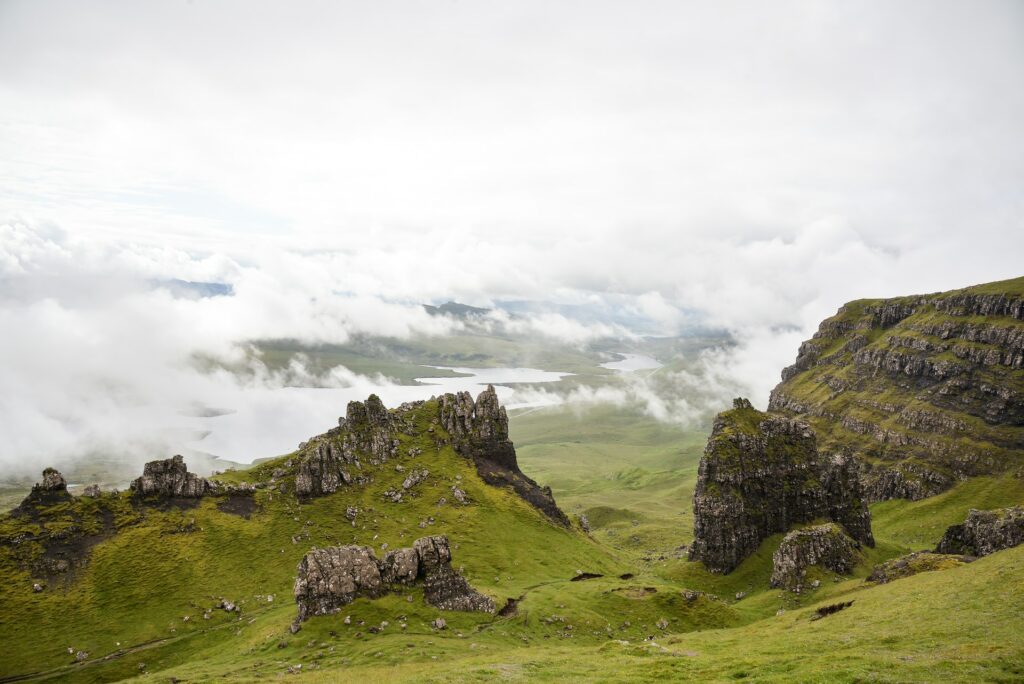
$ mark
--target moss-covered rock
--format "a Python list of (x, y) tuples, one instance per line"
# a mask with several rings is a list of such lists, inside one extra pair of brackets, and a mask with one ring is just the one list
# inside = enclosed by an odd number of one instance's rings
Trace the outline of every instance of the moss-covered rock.
[(690, 548), (690, 560), (700, 560), (713, 572), (729, 572), (754, 551), (766, 537), (789, 530), (792, 526), (822, 518), (838, 522), (859, 542), (873, 547), (869, 512), (861, 494), (856, 461), (843, 455), (825, 456), (818, 451), (814, 432), (807, 423), (782, 416), (757, 411), (744, 399), (737, 399), (732, 410), (718, 415), (700, 463), (694, 498), (694, 541)]
[(977, 559), (973, 556), (952, 554), (935, 553), (925, 551), (913, 553), (887, 561), (874, 567), (866, 581), (882, 584), (921, 573), (949, 569), (963, 565)]
[(827, 523), (793, 531), (787, 534), (773, 555), (773, 568), (770, 586), (784, 588), (798, 594), (807, 587), (807, 571), (813, 565), (841, 574), (849, 574), (860, 559), (860, 544), (848, 536), (840, 526), (834, 523)]

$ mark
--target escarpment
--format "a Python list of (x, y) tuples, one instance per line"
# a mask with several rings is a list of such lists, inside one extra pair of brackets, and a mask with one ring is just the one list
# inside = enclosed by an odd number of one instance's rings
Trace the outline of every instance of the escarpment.
[(1024, 277), (950, 292), (885, 300), (859, 300), (844, 305), (835, 316), (822, 322), (814, 336), (801, 345), (795, 363), (782, 372), (782, 382), (772, 391), (769, 410), (803, 418), (814, 428), (822, 448), (854, 454), (863, 465), (861, 476), (869, 502), (896, 498), (919, 499), (941, 492), (966, 477), (1003, 472), (1024, 465)]
[(702, 561), (710, 571), (726, 573), (734, 569), (770, 535), (787, 531), (794, 525), (824, 518), (839, 523), (853, 539), (868, 546), (874, 546), (869, 513), (861, 492), (855, 460), (845, 456), (828, 456), (819, 452), (813, 430), (805, 422), (758, 411), (745, 399), (736, 399), (733, 409), (718, 415), (700, 463), (694, 499), (694, 541), (690, 548), (690, 559)]
[[(556, 504), (549, 488), (539, 486), (519, 469), (513, 443), (509, 440), (507, 412), (500, 404), (493, 386), (489, 386), (474, 401), (469, 392), (449, 393), (428, 401), (406, 403), (389, 411), (374, 394), (365, 402), (349, 402), (347, 416), (339, 421), (339, 426), (302, 445), (295, 482), (296, 494), (302, 497), (314, 497), (332, 493), (344, 486), (369, 482), (373, 476), (371, 466), (378, 466), (396, 457), (402, 448), (402, 436), (430, 436), (433, 447), (438, 450), (447, 446), (473, 462), (482, 481), (493, 486), (508, 487), (559, 525), (569, 527), (569, 520)], [(407, 478), (406, 491), (430, 475), (428, 471), (417, 471)], [(391, 491), (389, 501), (398, 502), (405, 495), (403, 491)], [(457, 501), (465, 495), (456, 487), (452, 495)]]

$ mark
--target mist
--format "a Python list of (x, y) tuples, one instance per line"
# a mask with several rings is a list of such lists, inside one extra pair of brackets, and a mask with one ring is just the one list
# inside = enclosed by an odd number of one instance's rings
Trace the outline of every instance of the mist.
[[(173, 418), (200, 407), (238, 406), (259, 391), (313, 382), (328, 387), (372, 387), (389, 382), (339, 368), (313, 378), (301, 362), (272, 372), (251, 352), (253, 340), (287, 338), (307, 344), (342, 344), (356, 336), (443, 338), (461, 332), (464, 322), (427, 314), (420, 305), (451, 300), (492, 309), (485, 324), (544, 343), (584, 346), (598, 340), (722, 330), (734, 343), (689, 360), (694, 371), (547, 397), (582, 407), (598, 402), (630, 404), (656, 419), (691, 426), (738, 393), (762, 406), (803, 339), (847, 300), (935, 291), (1019, 276), (1024, 209), (1024, 10), (1016, 2), (782, 3), (393, 3), (94, 3), (8, 1), (0, 5), (0, 456), (3, 476), (98, 452), (160, 457), (192, 438), (193, 428)], [(502, 302), (536, 302), (548, 308), (510, 313)], [(566, 314), (575, 307), (608, 315), (584, 317)]]

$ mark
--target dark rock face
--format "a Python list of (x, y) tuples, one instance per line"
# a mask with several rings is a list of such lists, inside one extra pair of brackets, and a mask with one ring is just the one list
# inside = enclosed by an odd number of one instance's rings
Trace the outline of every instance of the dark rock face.
[(1024, 542), (1024, 507), (1017, 506), (1008, 508), (986, 511), (971, 509), (964, 523), (949, 527), (936, 548), (936, 553), (945, 554), (965, 554), (973, 556), (984, 556), (998, 551), (1016, 546)]
[(923, 572), (947, 569), (975, 561), (976, 556), (951, 554), (933, 553), (925, 551), (913, 553), (887, 561), (874, 567), (866, 581), (882, 584)]
[(863, 466), (861, 477), (868, 502), (895, 498), (920, 499), (940, 493), (967, 477), (1003, 472), (1024, 466), (1024, 277), (956, 291), (883, 300), (857, 300), (842, 306), (836, 315), (822, 322), (814, 336), (801, 345), (795, 363), (782, 372), (782, 381), (772, 392), (768, 410), (802, 417), (813, 426), (823, 449), (852, 452)]
[[(367, 481), (367, 476), (359, 475), (365, 464), (379, 465), (396, 456), (400, 445), (399, 434), (415, 430), (412, 412), (422, 409), (424, 402), (405, 404), (392, 411), (387, 410), (374, 394), (365, 402), (349, 402), (346, 418), (338, 420), (340, 426), (303, 444), (304, 455), (299, 464), (296, 479), (296, 494), (302, 498), (332, 494), (343, 486)], [(445, 394), (436, 399), (437, 413), (433, 423), (443, 428), (445, 434), (430, 427), (438, 447), (448, 443), (462, 456), (472, 459), (481, 478), (491, 486), (507, 486), (558, 524), (569, 528), (569, 520), (556, 504), (550, 490), (542, 487), (522, 473), (518, 466), (514, 447), (508, 436), (508, 417), (491, 385), (474, 401), (469, 393)], [(390, 490), (385, 497), (393, 504), (403, 501), (403, 493), (413, 489), (429, 477), (427, 469), (413, 469), (403, 482), (402, 491)], [(453, 497), (460, 503), (469, 503), (464, 491), (455, 487)]]
[(452, 438), (452, 443), (457, 452), (473, 460), (478, 473), (485, 482), (494, 486), (509, 486), (522, 498), (541, 511), (554, 522), (564, 527), (571, 526), (568, 517), (559, 509), (549, 488), (540, 486), (519, 469), (513, 444), (508, 438), (508, 420), (506, 410), (500, 406), (493, 386), (489, 386), (474, 402), (469, 393), (445, 394), (439, 398), (441, 424)]
[(703, 561), (712, 572), (730, 572), (757, 548), (764, 539), (798, 524), (824, 517), (839, 523), (860, 543), (874, 546), (869, 513), (860, 488), (856, 463), (850, 457), (828, 457), (818, 453), (814, 431), (804, 422), (757, 411), (744, 399), (734, 401), (734, 409), (718, 415), (699, 467), (698, 480), (694, 496), (695, 539), (689, 550), (689, 559)]
[(860, 544), (849, 537), (840, 526), (834, 523), (830, 523), (793, 531), (787, 534), (773, 556), (773, 571), (771, 579), (771, 586), (784, 588), (799, 594), (805, 587), (807, 570), (811, 566), (819, 566), (841, 574), (848, 574), (857, 563)]
[(450, 566), (451, 552), (446, 536), (433, 536), (415, 540), (412, 548), (401, 548), (390, 552), (380, 561), (369, 547), (346, 546), (311, 550), (300, 562), (294, 588), (295, 599), (299, 607), (298, 620), (302, 621), (311, 616), (330, 614), (359, 597), (376, 598), (387, 592), (389, 585), (412, 585), (418, 580), (423, 580), (426, 601), (435, 607), (446, 610), (494, 612), (493, 600), (473, 590), (465, 579)]
[(423, 574), (425, 598), (428, 603), (443, 610), (494, 612), (495, 606), (492, 599), (474, 590), (463, 577), (450, 566), (451, 554), (447, 538), (443, 536), (432, 536), (419, 539), (414, 542), (414, 549), (419, 553), (420, 569)]
[(207, 480), (187, 471), (187, 467), (181, 455), (177, 455), (170, 459), (154, 461), (145, 464), (143, 475), (130, 483), (130, 489), (136, 494), (142, 496), (150, 496), (192, 498), (198, 498), (211, 491), (212, 487)]

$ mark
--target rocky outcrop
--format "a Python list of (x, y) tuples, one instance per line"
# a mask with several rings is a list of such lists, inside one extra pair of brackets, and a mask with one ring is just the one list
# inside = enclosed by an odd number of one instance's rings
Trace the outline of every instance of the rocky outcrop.
[(427, 603), (443, 610), (465, 611), (494, 612), (495, 606), (492, 599), (474, 590), (463, 577), (450, 566), (451, 554), (447, 538), (443, 536), (432, 536), (419, 539), (414, 542), (414, 548), (419, 556), (420, 570), (424, 578), (424, 592)]
[(491, 486), (510, 487), (522, 498), (541, 511), (551, 520), (564, 527), (570, 527), (569, 519), (557, 506), (550, 488), (540, 486), (519, 469), (513, 444), (509, 439), (507, 414), (505, 408), (500, 406), (495, 389), (489, 385), (474, 402), (468, 392), (442, 395), (439, 399), (440, 422), (451, 437), (453, 446), (459, 454), (472, 459), (481, 478)]
[(772, 392), (768, 410), (802, 417), (814, 427), (822, 449), (853, 453), (865, 467), (861, 474), (868, 501), (902, 498), (919, 499), (942, 492), (967, 477), (1008, 471), (1024, 464), (1024, 277), (945, 293), (880, 300), (861, 300), (848, 303), (821, 324), (813, 337), (800, 345), (795, 363), (782, 372), (782, 381)]
[(430, 605), (445, 610), (494, 612), (494, 603), (490, 598), (475, 591), (461, 575), (451, 567), (451, 550), (446, 536), (432, 536), (415, 540), (412, 547), (393, 550), (379, 561), (371, 548), (362, 546), (345, 546), (311, 550), (299, 564), (293, 592), (299, 609), (298, 620), (302, 621), (312, 616), (330, 614), (359, 597), (376, 598), (387, 592), (390, 585), (411, 585), (422, 579), (425, 598)]
[(848, 536), (840, 526), (834, 523), (830, 523), (793, 531), (787, 534), (773, 556), (773, 570), (771, 580), (771, 586), (799, 593), (806, 587), (807, 571), (812, 566), (818, 566), (840, 574), (849, 574), (858, 561), (860, 544)]
[(189, 472), (181, 454), (168, 459), (145, 463), (143, 475), (130, 483), (130, 490), (137, 495), (147, 497), (154, 496), (166, 498), (198, 498), (211, 491), (212, 487), (207, 480)]
[(297, 495), (301, 497), (309, 497), (320, 496), (333, 493), (343, 484), (351, 484), (353, 478), (345, 468), (347, 463), (343, 451), (337, 446), (328, 441), (316, 445), (300, 463), (297, 470), (295, 482), (295, 490)]
[(813, 431), (807, 423), (755, 410), (746, 399), (736, 399), (733, 410), (718, 414), (699, 467), (697, 484), (694, 496), (695, 538), (689, 552), (690, 559), (702, 561), (713, 572), (729, 572), (755, 551), (765, 538), (788, 530), (794, 525), (824, 517), (840, 524), (859, 542), (873, 547), (869, 512), (861, 492), (856, 462), (848, 456), (829, 457), (819, 453)]
[[(437, 448), (448, 444), (461, 455), (472, 460), (481, 478), (489, 485), (510, 488), (558, 524), (569, 528), (569, 520), (557, 506), (549, 488), (544, 488), (522, 473), (518, 466), (514, 447), (508, 436), (508, 419), (506, 411), (500, 404), (493, 386), (489, 386), (474, 401), (469, 393), (445, 394), (430, 402), (406, 403), (391, 411), (385, 408), (378, 397), (371, 395), (366, 402), (349, 402), (346, 418), (339, 419), (339, 426), (301, 446), (303, 453), (296, 475), (295, 487), (298, 497), (311, 497), (331, 494), (346, 485), (369, 481), (371, 476), (362, 473), (367, 466), (377, 466), (399, 455), (400, 434), (416, 435), (417, 425), (423, 425), (415, 419), (423, 410), (434, 411), (429, 429)], [(391, 489), (384, 493), (386, 501), (400, 503), (408, 493), (429, 477), (428, 469), (413, 469), (403, 481), (401, 490)], [(465, 492), (456, 487), (452, 496), (461, 503), (469, 503)], [(408, 455), (418, 455), (418, 450), (411, 450)]]
[(950, 569), (976, 560), (975, 556), (951, 554), (934, 553), (923, 551), (896, 558), (875, 566), (866, 581), (882, 584), (924, 572)]
[(299, 607), (298, 619), (302, 621), (313, 615), (323, 615), (336, 611), (340, 606), (350, 603), (357, 597), (377, 598), (385, 592), (378, 561), (369, 547), (351, 545), (321, 549), (316, 549), (306, 554), (299, 564), (294, 590), (295, 599)]
[(27, 507), (46, 506), (68, 501), (72, 498), (67, 489), (66, 481), (59, 471), (51, 467), (43, 469), (41, 482), (34, 485), (29, 493), (16, 510), (21, 510)]
[(983, 556), (1024, 543), (1024, 507), (1017, 506), (1008, 508), (984, 511), (971, 509), (964, 523), (950, 526), (936, 548), (936, 553), (953, 554), (964, 554), (974, 556)]

